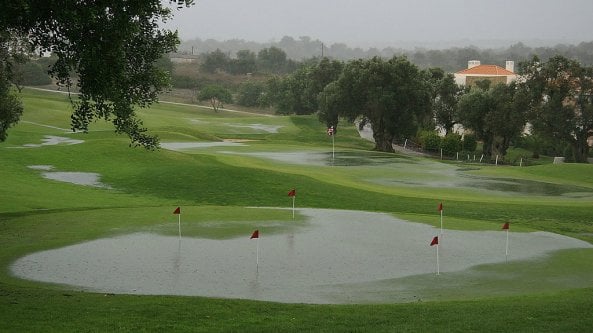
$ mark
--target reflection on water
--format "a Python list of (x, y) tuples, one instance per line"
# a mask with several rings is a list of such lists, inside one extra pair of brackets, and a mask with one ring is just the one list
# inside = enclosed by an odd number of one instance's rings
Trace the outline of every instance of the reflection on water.
[(548, 183), (535, 181), (515, 179), (479, 177), (462, 174), (450, 175), (444, 174), (438, 179), (433, 179), (421, 180), (416, 178), (406, 179), (387, 179), (381, 178), (372, 180), (376, 183), (388, 185), (434, 188), (451, 188), (468, 189), (480, 191), (486, 191), (493, 194), (508, 195), (525, 195), (548, 196), (561, 196), (573, 198), (589, 197), (593, 197), (593, 189), (585, 187)]
[(498, 191), (525, 194), (548, 196), (593, 196), (593, 189), (576, 186), (555, 184), (535, 181), (514, 179), (478, 178), (470, 185), (492, 191)]
[(362, 166), (383, 165), (391, 163), (400, 163), (413, 164), (415, 161), (398, 157), (397, 155), (384, 153), (372, 152), (352, 151), (320, 152), (267, 152), (241, 153), (226, 151), (223, 153), (234, 154), (238, 154), (263, 158), (285, 163), (303, 165), (338, 166)]
[[(283, 233), (268, 234), (264, 227), (260, 227), (260, 240), (250, 240), (248, 232), (244, 237), (224, 240), (167, 236), (145, 233), (139, 233), (113, 238), (105, 238), (57, 249), (35, 253), (19, 259), (11, 267), (13, 274), (21, 278), (69, 285), (94, 291), (129, 294), (150, 294), (187, 295), (250, 299), (286, 302), (329, 303), (336, 302), (335, 285), (366, 283), (435, 272), (435, 249), (427, 245), (438, 230), (430, 226), (403, 221), (386, 214), (352, 211), (301, 209), (300, 213), (308, 217), (310, 223)], [(474, 232), (446, 230), (441, 240), (441, 272), (462, 271), (477, 264), (505, 262), (505, 233), (500, 231)], [(589, 243), (567, 237), (544, 232), (528, 233), (510, 233), (510, 260), (521, 260), (538, 257), (556, 250), (570, 248), (593, 248)], [(257, 246), (259, 246), (259, 270), (256, 265)], [(338, 302), (357, 302), (355, 298)]]

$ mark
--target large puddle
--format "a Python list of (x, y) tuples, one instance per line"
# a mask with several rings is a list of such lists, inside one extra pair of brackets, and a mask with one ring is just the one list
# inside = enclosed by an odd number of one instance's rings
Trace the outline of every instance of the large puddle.
[[(265, 227), (260, 227), (260, 240), (251, 240), (248, 234), (243, 237), (224, 240), (164, 236), (150, 233), (136, 233), (113, 238), (100, 239), (57, 249), (35, 253), (18, 259), (11, 267), (13, 274), (21, 278), (68, 285), (90, 291), (129, 294), (183, 295), (249, 299), (295, 303), (355, 303), (363, 300), (350, 298), (345, 301), (336, 287), (346, 284), (366, 283), (435, 272), (435, 248), (428, 245), (438, 230), (430, 226), (403, 221), (386, 214), (365, 212), (310, 209), (299, 209), (309, 219), (305, 225), (282, 234), (267, 234)], [(475, 232), (445, 230), (440, 247), (440, 270), (442, 274), (464, 270), (480, 264), (505, 262), (505, 231)], [(557, 250), (575, 248), (593, 248), (590, 244), (579, 240), (547, 232), (521, 233), (510, 232), (510, 261), (538, 258)], [(374, 301), (394, 302), (393, 296)], [(256, 265), (256, 252), (259, 245), (259, 266)]]
[(111, 189), (112, 187), (108, 185), (101, 182), (101, 175), (97, 173), (81, 172), (66, 172), (54, 171), (54, 167), (51, 165), (32, 165), (27, 167), (34, 170), (40, 170), (43, 177), (48, 179), (80, 185)]
[(570, 198), (578, 198), (593, 197), (593, 189), (586, 187), (548, 183), (528, 180), (481, 177), (464, 174), (460, 171), (459, 173), (451, 175), (444, 175), (441, 179), (428, 181), (415, 179), (408, 180), (388, 179), (376, 179), (372, 182), (388, 185), (390, 184), (398, 186), (435, 188), (462, 188), (470, 190), (485, 192), (497, 195), (526, 195), (549, 196), (560, 196)]
[(72, 138), (57, 136), (45, 135), (43, 139), (41, 139), (41, 143), (37, 144), (29, 143), (31, 144), (25, 144), (19, 147), (7, 147), (10, 148), (37, 148), (45, 146), (64, 145), (72, 145), (84, 143), (84, 140), (70, 139)]
[(395, 155), (389, 155), (380, 153), (359, 151), (353, 152), (354, 151), (322, 152), (293, 152), (261, 152), (247, 153), (225, 152), (231, 154), (238, 154), (273, 160), (279, 162), (291, 164), (306, 165), (331, 166), (365, 166), (380, 165), (394, 163), (414, 163), (409, 160), (401, 158)]

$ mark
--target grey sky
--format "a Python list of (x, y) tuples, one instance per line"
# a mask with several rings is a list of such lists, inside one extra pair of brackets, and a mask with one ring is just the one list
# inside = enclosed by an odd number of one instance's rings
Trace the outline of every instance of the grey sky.
[(182, 40), (196, 38), (225, 40), (234, 38), (261, 42), (280, 40), (284, 35), (294, 37), (307, 36), (328, 43), (342, 42), (354, 46), (396, 46), (400, 42), (464, 42), (491, 40), (518, 41), (536, 40), (573, 42), (593, 40), (593, 0), (489, 0), (302, 0), (296, 1), (266, 0), (197, 0), (195, 6), (175, 12), (175, 17), (166, 27), (179, 30)]

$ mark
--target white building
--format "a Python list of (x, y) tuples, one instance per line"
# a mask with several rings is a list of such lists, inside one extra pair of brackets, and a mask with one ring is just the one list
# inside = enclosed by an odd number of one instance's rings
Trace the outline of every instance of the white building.
[(499, 83), (503, 83), (508, 84), (516, 80), (518, 76), (514, 71), (514, 61), (506, 61), (506, 68), (503, 68), (496, 65), (482, 65), (479, 60), (470, 60), (468, 63), (468, 68), (454, 73), (456, 83), (459, 85), (469, 86), (474, 85), (476, 81), (487, 80), (491, 81), (492, 85)]

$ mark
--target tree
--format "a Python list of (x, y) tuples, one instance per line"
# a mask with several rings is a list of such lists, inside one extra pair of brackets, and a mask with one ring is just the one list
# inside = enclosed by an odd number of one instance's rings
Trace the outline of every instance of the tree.
[(337, 61), (331, 61), (326, 58), (318, 62), (302, 66), (294, 72), (282, 78), (274, 78), (275, 83), (268, 86), (275, 90), (270, 93), (272, 102), (276, 107), (278, 113), (285, 114), (312, 114), (318, 110), (318, 96), (329, 83), (337, 79), (341, 71), (343, 64)]
[(265, 87), (262, 83), (246, 81), (240, 85), (237, 103), (244, 106), (252, 107), (266, 105), (262, 97), (265, 92)]
[(271, 47), (269, 48), (265, 48), (259, 51), (257, 59), (259, 69), (265, 72), (272, 73), (281, 73), (285, 72), (285, 68), (287, 63), (287, 58), (286, 53), (282, 50), (276, 47)]
[(347, 63), (335, 85), (328, 85), (322, 95), (327, 101), (322, 103), (322, 113), (330, 115), (335, 111), (329, 102), (335, 102), (342, 108), (338, 113), (352, 122), (357, 118), (362, 117), (370, 122), (372, 127), (376, 150), (393, 152), (392, 142), (396, 139), (401, 139), (415, 135), (421, 123), (430, 116), (431, 106), (431, 91), (428, 81), (428, 75), (420, 70), (403, 57), (394, 57), (387, 61), (377, 57), (367, 60), (357, 60)]
[(463, 92), (462, 88), (456, 84), (453, 74), (446, 74), (439, 68), (432, 68), (428, 70), (431, 75), (430, 81), (433, 87), (433, 111), (436, 124), (442, 128), (445, 132), (445, 134), (451, 133), (454, 127), (458, 122), (457, 107), (458, 101)]
[(29, 61), (25, 63), (19, 64), (15, 64), (14, 68), (15, 74), (12, 81), (18, 87), (26, 85), (33, 86), (38, 86), (51, 84), (52, 82), (46, 70), (44, 70), (40, 64), (36, 62)]
[[(58, 59), (49, 72), (63, 86), (70, 89), (75, 85), (80, 94), (77, 99), (72, 99), (74, 110), (71, 117), (73, 130), (88, 131), (89, 124), (97, 118), (109, 119), (114, 125), (117, 133), (125, 133), (130, 137), (132, 145), (142, 145), (148, 148), (155, 148), (158, 144), (158, 138), (147, 134), (141, 120), (136, 117), (135, 107), (147, 107), (155, 101), (160, 93), (168, 86), (168, 75), (154, 66), (155, 62), (164, 54), (174, 50), (178, 42), (177, 33), (159, 29), (159, 22), (171, 18), (171, 9), (164, 6), (161, 0), (131, 1), (112, 0), (98, 1), (83, 0), (79, 1), (59, 0), (36, 1), (32, 0), (13, 0), (4, 2), (0, 14), (0, 31), (16, 35), (25, 36), (32, 49), (41, 52), (51, 51)], [(191, 5), (194, 0), (170, 0), (180, 8)], [(75, 82), (72, 75), (76, 76)]]
[(229, 68), (230, 62), (230, 58), (223, 52), (219, 49), (217, 49), (213, 52), (207, 53), (205, 56), (204, 62), (200, 66), (203, 71), (210, 73), (214, 73), (217, 71), (225, 71)]
[(13, 76), (13, 69), (15, 62), (19, 61), (19, 55), (14, 53), (14, 48), (8, 47), (11, 43), (11, 39), (8, 33), (0, 31), (0, 142), (6, 141), (8, 129), (14, 125), (19, 121), (23, 111), (23, 107), (22, 104), (11, 89), (11, 79)]
[(525, 127), (528, 104), (528, 99), (524, 90), (519, 88), (515, 83), (509, 85), (499, 84), (487, 90), (477, 87), (472, 88), (470, 92), (461, 97), (459, 104), (459, 113), (460, 121), (466, 129), (473, 131), (477, 138), (483, 141), (483, 152), (485, 156), (505, 156), (512, 139), (517, 138)]
[(198, 100), (203, 101), (209, 101), (214, 111), (218, 112), (219, 108), (224, 107), (223, 103), (232, 103), (232, 96), (230, 92), (225, 88), (221, 86), (215, 85), (208, 85), (203, 88), (199, 91), (197, 96)]
[(256, 63), (256, 54), (248, 50), (241, 50), (237, 52), (236, 59), (232, 59), (229, 66), (229, 70), (231, 74), (246, 74), (255, 72), (257, 68)]
[(577, 62), (561, 56), (557, 56), (544, 63), (539, 62), (538, 58), (534, 58), (523, 66), (522, 74), (526, 76), (525, 88), (529, 91), (531, 98), (530, 121), (535, 129), (542, 134), (570, 145), (573, 157), (576, 162), (586, 163), (590, 148), (587, 143), (587, 139), (593, 131), (593, 67), (582, 66)]

